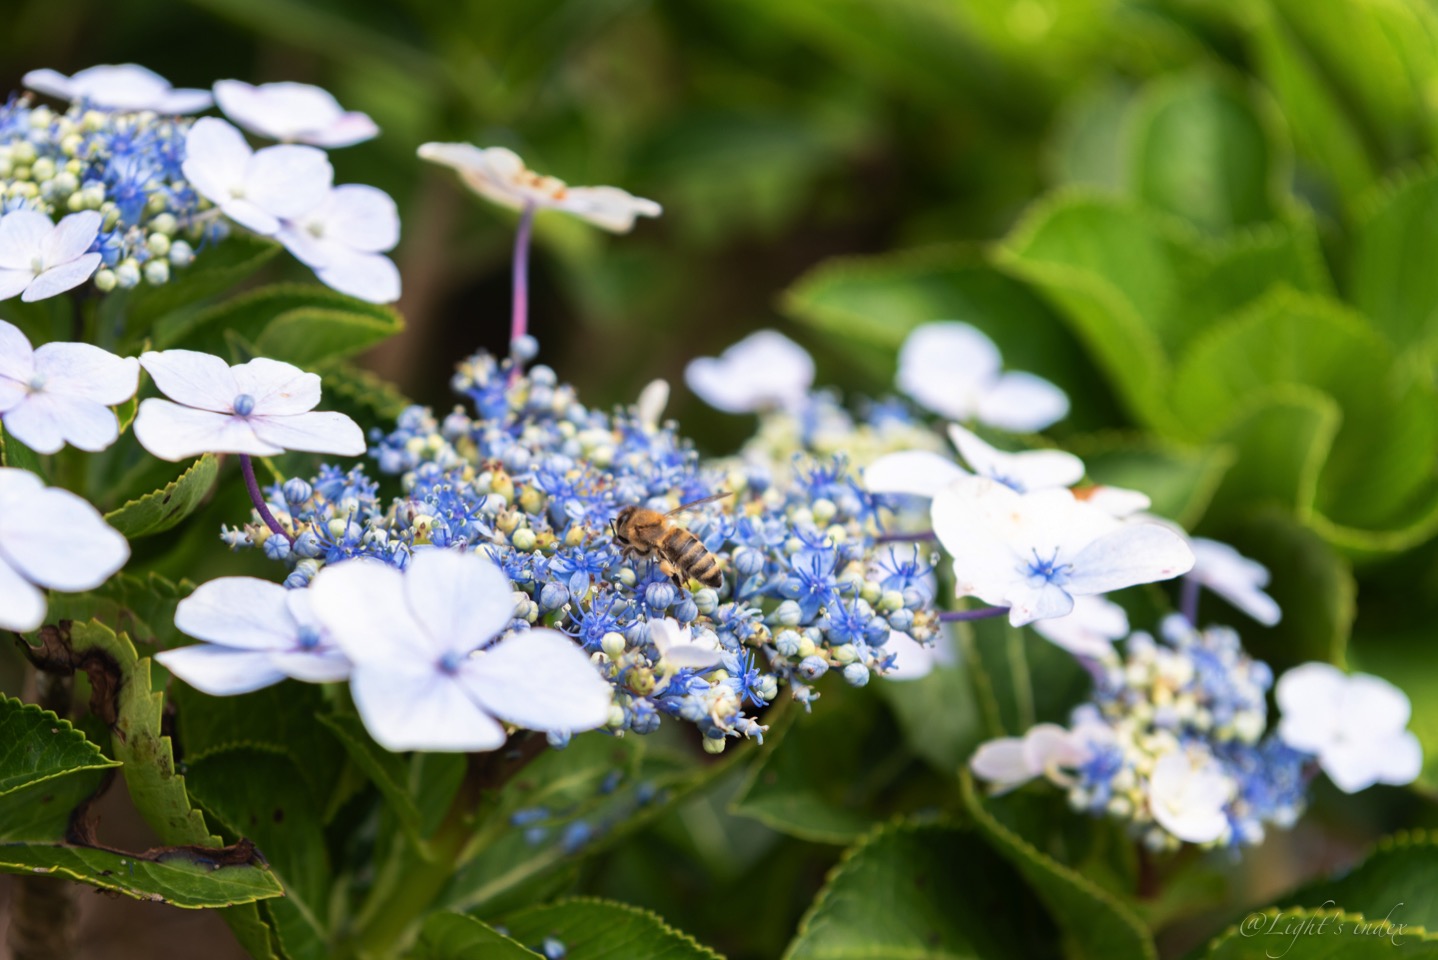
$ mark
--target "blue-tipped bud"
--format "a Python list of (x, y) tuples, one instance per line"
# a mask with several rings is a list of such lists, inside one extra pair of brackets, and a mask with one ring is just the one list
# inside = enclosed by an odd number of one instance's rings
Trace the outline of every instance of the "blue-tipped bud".
[(646, 588), (645, 593), (646, 603), (654, 610), (665, 610), (675, 602), (676, 596), (676, 591), (673, 585), (667, 581), (650, 583)]
[(736, 571), (742, 576), (747, 578), (763, 571), (765, 560), (763, 553), (756, 549), (746, 546), (735, 550), (733, 556), (733, 564)]
[(310, 499), (313, 493), (313, 487), (302, 478), (295, 477), (286, 481), (282, 488), (283, 495), (287, 503), (294, 505), (302, 504)]
[(691, 622), (699, 616), (698, 607), (692, 598), (686, 597), (679, 602), (673, 609), (673, 614), (677, 620), (683, 623)]
[(538, 355), (539, 347), (537, 339), (531, 335), (525, 334), (512, 340), (510, 344), (510, 352), (512, 357), (521, 363), (527, 363), (531, 361)]
[(552, 581), (545, 584), (540, 593), (540, 605), (543, 610), (550, 611), (560, 608), (569, 601), (569, 592), (566, 586), (561, 583)]
[(296, 555), (306, 559), (316, 558), (322, 555), (324, 548), (317, 534), (312, 530), (306, 530), (297, 537), (293, 545), (293, 549)]
[(844, 680), (853, 686), (862, 687), (868, 683), (870, 676), (870, 669), (864, 663), (854, 662), (844, 667), (843, 672)]
[(796, 668), (799, 675), (805, 680), (814, 681), (823, 676), (828, 670), (828, 663), (822, 658), (816, 655), (812, 655), (803, 659)]
[(277, 534), (273, 534), (264, 541), (263, 550), (267, 558), (274, 561), (282, 561), (290, 555), (291, 545), (285, 537)]

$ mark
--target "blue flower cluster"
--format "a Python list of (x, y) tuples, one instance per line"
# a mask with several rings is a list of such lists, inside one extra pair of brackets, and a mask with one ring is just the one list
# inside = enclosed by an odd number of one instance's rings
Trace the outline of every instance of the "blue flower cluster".
[[(894, 630), (928, 642), (938, 625), (927, 564), (876, 542), (878, 507), (841, 457), (797, 458), (781, 479), (765, 465), (705, 464), (671, 424), (650, 423), (633, 409), (610, 414), (589, 409), (545, 366), (513, 378), (507, 366), (482, 353), (462, 363), (452, 385), (474, 404), (475, 416), (458, 407), (440, 421), (428, 409), (410, 408), (388, 434), (375, 432), (370, 450), (381, 472), (399, 476), (404, 494), (385, 507), (363, 471), (325, 468), (312, 483), (293, 479), (267, 492), (278, 519), (298, 533), (293, 547), (255, 522), (226, 535), (236, 545), (260, 545), (271, 558), (294, 564), (286, 585), (302, 587), (324, 563), (364, 555), (403, 567), (415, 551), (432, 547), (482, 549), (500, 565), (516, 587), (514, 629), (544, 624), (565, 631), (588, 650), (616, 690), (612, 731), (653, 732), (665, 715), (697, 725), (710, 752), (720, 752), (730, 736), (761, 737), (765, 729), (750, 713), (775, 698), (783, 684), (805, 705), (818, 696), (811, 685), (831, 669), (855, 686), (892, 667), (895, 657), (884, 648)], [(674, 584), (658, 562), (625, 558), (610, 525), (623, 506), (638, 505), (664, 513), (717, 494), (720, 498), (674, 516), (717, 559), (725, 580), (719, 589)], [(674, 667), (650, 635), (650, 622), (672, 618), (697, 647), (716, 653), (717, 667)]]
[(1244, 652), (1237, 632), (1219, 625), (1199, 630), (1178, 614), (1164, 619), (1159, 640), (1141, 631), (1128, 637), (1124, 659), (1115, 655), (1098, 666), (1093, 701), (1076, 709), (1072, 728), (1087, 748), (1088, 760), (1078, 766), (1068, 797), (1074, 808), (1131, 821), (1152, 849), (1171, 849), (1181, 842), (1154, 819), (1149, 777), (1158, 758), (1180, 750), (1228, 779), (1227, 830), (1212, 844), (1235, 846), (1262, 842), (1266, 823), (1289, 828), (1303, 812), (1313, 757), (1288, 747), (1273, 734), (1266, 737), (1266, 695), (1274, 680), (1270, 668)]
[(104, 260), (93, 281), (101, 291), (168, 282), (172, 269), (189, 266), (198, 246), (223, 236), (227, 228), (221, 221), (204, 213), (210, 206), (186, 183), (181, 168), (190, 119), (160, 116), (149, 112), (124, 113), (89, 109), (78, 103), (61, 112), (31, 102), (30, 96), (13, 97), (0, 108), (0, 213), (20, 209), (35, 209), (56, 221), (71, 213), (94, 209), (104, 217), (95, 248)]

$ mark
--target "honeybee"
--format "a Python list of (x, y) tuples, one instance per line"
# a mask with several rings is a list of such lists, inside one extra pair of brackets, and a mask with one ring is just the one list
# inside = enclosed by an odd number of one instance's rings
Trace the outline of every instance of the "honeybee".
[(653, 558), (657, 555), (661, 571), (669, 577), (678, 589), (682, 590), (690, 577), (716, 590), (723, 585), (723, 577), (716, 558), (707, 550), (696, 536), (670, 518), (687, 509), (730, 496), (729, 491), (684, 504), (672, 511), (665, 513), (634, 505), (624, 507), (611, 523), (614, 542), (620, 545), (623, 555), (629, 558)]

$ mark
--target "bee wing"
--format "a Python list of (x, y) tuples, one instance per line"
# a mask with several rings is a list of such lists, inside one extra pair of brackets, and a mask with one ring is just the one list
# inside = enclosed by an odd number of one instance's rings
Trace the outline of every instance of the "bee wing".
[(726, 491), (683, 504), (663, 515), (667, 517), (671, 516), (693, 507), (732, 496), (732, 492)]

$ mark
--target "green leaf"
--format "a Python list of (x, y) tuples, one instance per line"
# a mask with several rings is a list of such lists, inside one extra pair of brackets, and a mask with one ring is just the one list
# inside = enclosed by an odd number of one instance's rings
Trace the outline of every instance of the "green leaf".
[[(324, 288), (310, 285), (285, 284), (265, 287), (156, 326), (154, 337), (157, 349), (180, 347), (233, 357), (237, 353), (236, 344), (251, 345), (252, 355), (262, 355), (257, 344), (273, 325), (277, 330), (272, 344), (278, 349), (290, 351), (295, 358), (277, 354), (272, 358), (308, 365), (330, 357), (347, 355), (401, 329), (403, 323), (393, 308), (364, 302)], [(304, 343), (305, 318), (316, 318), (316, 344)], [(339, 341), (336, 331), (347, 326), (357, 337), (353, 343)], [(250, 356), (236, 356), (237, 361), (248, 360)]]
[(690, 937), (668, 925), (653, 913), (625, 904), (594, 898), (575, 898), (520, 911), (505, 917), (504, 924), (514, 940), (524, 943), (540, 944), (546, 937), (554, 937), (566, 946), (566, 960), (630, 960), (641, 957), (651, 960), (722, 960), (719, 954), (700, 945)]
[(971, 671), (963, 659), (955, 657), (953, 663), (940, 663), (926, 675), (910, 680), (883, 680), (874, 684), (898, 722), (910, 750), (940, 772), (952, 776), (985, 737), (984, 723), (974, 693)]
[(330, 861), (321, 822), (321, 812), (296, 766), (287, 756), (264, 749), (241, 747), (213, 752), (187, 763), (187, 783), (190, 794), (210, 816), (222, 824), (234, 838), (245, 837), (253, 841), (285, 888), (284, 899), (267, 904), (290, 958), (303, 951), (326, 957), (328, 938), (326, 915), (332, 884)]
[(1380, 840), (1368, 857), (1356, 866), (1335, 876), (1314, 881), (1281, 898), (1281, 903), (1287, 906), (1339, 909), (1374, 919), (1386, 918), (1395, 923), (1438, 929), (1438, 839), (1421, 830), (1401, 833)]
[(1205, 448), (1189, 448), (1133, 435), (1107, 433), (1072, 437), (1064, 447), (1084, 460), (1088, 479), (1096, 483), (1141, 491), (1151, 497), (1151, 512), (1172, 519), (1186, 527), (1192, 526), (1203, 514), (1235, 458), (1231, 448), (1221, 445)]
[(967, 664), (992, 701), (992, 713), (984, 719), (990, 723), (989, 736), (1020, 735), (1038, 722), (1065, 722), (1072, 707), (1083, 701), (1091, 686), (1091, 678), (1072, 655), (1027, 629), (1013, 627), (1006, 618), (999, 617), (960, 625), (957, 631)]
[(46, 477), (38, 454), (33, 451), (11, 435), (0, 424), (0, 465), (28, 470), (41, 476)]
[(1280, 179), (1285, 172), (1277, 134), (1255, 106), (1252, 93), (1234, 79), (1202, 70), (1165, 77), (1149, 85), (1135, 108), (1130, 129), (1132, 156), (1129, 168), (1133, 194), (1157, 208), (1181, 216), (1200, 227), (1218, 233), (1272, 218), (1283, 203)]
[(296, 309), (278, 315), (268, 324), (255, 342), (255, 348), (259, 355), (305, 367), (355, 354), (400, 332), (403, 326), (398, 314), (390, 310), (381, 315), (336, 309)]
[(1210, 942), (1202, 955), (1207, 960), (1271, 960), (1279, 956), (1296, 960), (1380, 960), (1384, 958), (1420, 958), (1427, 960), (1438, 957), (1438, 939), (1420, 928), (1387, 926), (1379, 918), (1371, 922), (1361, 915), (1330, 909), (1282, 909), (1273, 907), (1263, 911), (1255, 911)]
[(334, 361), (318, 367), (314, 370), (322, 376), (326, 408), (346, 413), (361, 423), (391, 421), (414, 402), (401, 393), (397, 387), (369, 371), (344, 361)]
[(425, 921), (417, 943), (409, 954), (410, 960), (465, 960), (482, 957), (486, 960), (523, 960), (542, 956), (473, 917), (455, 913), (435, 913)]
[(224, 241), (200, 253), (188, 268), (173, 271), (170, 282), (157, 287), (144, 286), (131, 291), (127, 314), (128, 328), (134, 332), (128, 347), (136, 351), (153, 326), (155, 330), (154, 350), (174, 345), (160, 338), (160, 331), (181, 329), (187, 316), (194, 316), (201, 301), (228, 290), (258, 270), (279, 252), (281, 246), (274, 241), (235, 232)]
[(1156, 948), (1143, 923), (1129, 907), (1110, 891), (1099, 886), (1087, 876), (1053, 858), (999, 820), (976, 790), (972, 777), (965, 770), (962, 780), (963, 801), (977, 828), (1003, 857), (1015, 866), (1046, 905), (1065, 935), (1068, 956), (1079, 958), (1157, 958)]
[(249, 904), (280, 895), (280, 887), (267, 869), (250, 865), (223, 865), (207, 859), (198, 851), (182, 850), (162, 855), (162, 860), (143, 859), (134, 855), (86, 847), (42, 844), (0, 843), (0, 871), (30, 875), (49, 875), (63, 877), (146, 901), (167, 903), (184, 908), (210, 908)]
[(945, 825), (890, 824), (875, 829), (850, 849), (829, 876), (822, 892), (810, 907), (786, 953), (785, 960), (909, 960), (913, 958), (1007, 958), (1041, 956), (1051, 951), (1053, 927), (1013, 869), (974, 833)]
[(1130, 86), (1114, 79), (1105, 79), (1065, 99), (1060, 105), (1054, 134), (1050, 141), (1048, 165), (1052, 181), (1060, 185), (1080, 185), (1100, 188), (1116, 194), (1123, 191), (1127, 175), (1127, 158), (1122, 136), (1135, 93)]
[(892, 372), (889, 359), (914, 327), (936, 320), (960, 320), (982, 329), (1000, 347), (1006, 366), (1044, 376), (1084, 402), (1073, 413), (1080, 426), (1110, 423), (1114, 414), (1107, 387), (1091, 368), (1075, 362), (1081, 348), (1054, 312), (1023, 284), (979, 261), (970, 249), (962, 247), (934, 247), (875, 257), (838, 258), (825, 262), (799, 279), (783, 296), (783, 311), (832, 337), (835, 342), (852, 344), (867, 357), (883, 356), (883, 376)]
[(358, 716), (350, 713), (334, 714), (319, 714), (318, 720), (338, 739), (351, 759), (374, 783), (395, 815), (416, 844), (422, 844), (427, 835), (421, 830), (422, 816), (415, 797), (410, 790), (410, 768), (405, 756), (384, 749), (372, 740)]
[(0, 797), (25, 787), (83, 770), (96, 770), (119, 766), (118, 762), (105, 757), (98, 746), (89, 741), (66, 720), (38, 706), (0, 695)]
[(1423, 257), (1414, 255), (1414, 251), (1433, 249), (1438, 242), (1438, 170), (1430, 165), (1418, 171), (1409, 171), (1380, 184), (1363, 202), (1353, 231), (1352, 248), (1346, 287), (1353, 302), (1398, 349), (1415, 347), (1431, 340), (1438, 329), (1434, 316), (1438, 306), (1438, 271), (1428, 269)]
[(172, 528), (194, 512), (209, 495), (217, 479), (220, 460), (213, 454), (204, 454), (177, 478), (163, 488), (131, 501), (105, 515), (106, 521), (130, 540), (163, 532)]
[(1404, 692), (1413, 706), (1408, 727), (1418, 738), (1423, 750), (1424, 766), (1414, 786), (1438, 797), (1438, 669), (1431, 654), (1434, 610), (1432, 603), (1424, 602), (1409, 610), (1376, 610), (1367, 604), (1362, 608), (1348, 651), (1348, 666), (1352, 671), (1370, 673), (1388, 680)]

